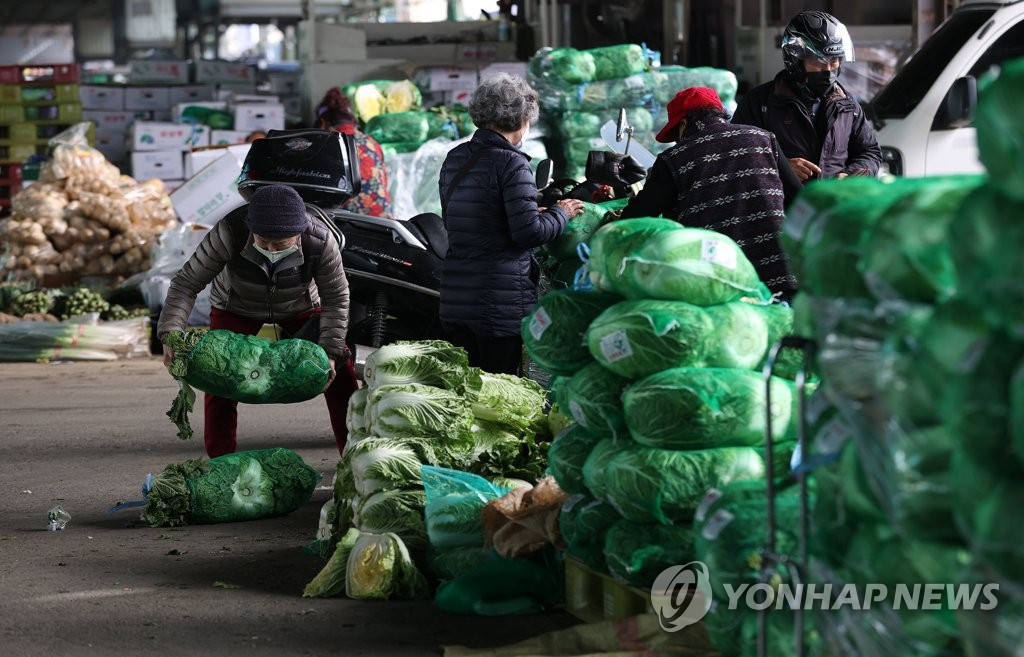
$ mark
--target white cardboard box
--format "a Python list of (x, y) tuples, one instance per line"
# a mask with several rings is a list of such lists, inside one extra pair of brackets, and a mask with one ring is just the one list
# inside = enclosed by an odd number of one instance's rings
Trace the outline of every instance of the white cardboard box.
[(249, 94), (233, 93), (230, 97), (226, 99), (231, 105), (250, 104), (280, 104), (281, 100), (279, 96), (275, 95)]
[(120, 111), (124, 109), (125, 97), (125, 88), (111, 85), (102, 86), (82, 85), (79, 89), (79, 95), (83, 109), (90, 110)]
[(141, 112), (125, 111), (105, 111), (85, 110), (82, 118), (95, 124), (97, 134), (119, 135), (124, 141), (124, 134), (132, 123), (136, 121)]
[(189, 80), (189, 62), (180, 60), (131, 60), (130, 65), (129, 80), (133, 83), (187, 84)]
[(215, 100), (221, 100), (231, 102), (236, 95), (255, 95), (257, 90), (257, 86), (255, 82), (234, 82), (232, 83), (220, 83), (216, 84)]
[(286, 73), (274, 72), (267, 75), (270, 89), (272, 93), (288, 96), (300, 94), (301, 90), (301, 74), (297, 73)]
[(244, 204), (242, 197), (237, 193), (236, 182), (241, 170), (241, 160), (229, 149), (220, 149), (222, 155), (199, 171), (183, 185), (170, 195), (171, 202), (182, 222), (212, 226), (230, 211)]
[(195, 82), (200, 83), (250, 83), (255, 85), (256, 77), (256, 70), (254, 66), (240, 63), (216, 60), (196, 60), (195, 65)]
[(164, 151), (151, 151), (133, 152), (131, 156), (132, 176), (140, 181), (151, 178), (157, 178), (167, 180), (183, 179), (183, 155), (181, 150), (166, 150)]
[(121, 163), (127, 161), (127, 142), (123, 133), (105, 133), (97, 131), (94, 138), (94, 147), (99, 151), (110, 161), (116, 163)]
[(208, 146), (210, 138), (209, 126), (192, 124), (161, 122), (137, 121), (132, 126), (132, 151), (139, 151), (188, 150), (192, 148)]
[(125, 90), (125, 104), (124, 108), (128, 110), (158, 110), (167, 111), (170, 107), (168, 87), (153, 87), (127, 87)]
[(228, 111), (228, 104), (224, 101), (195, 101), (193, 102), (187, 102), (179, 103), (174, 105), (171, 113), (172, 119), (176, 121), (180, 119), (187, 107), (198, 107), (216, 110)]
[(247, 104), (234, 106), (234, 130), (248, 132), (259, 131), (265, 131), (273, 129), (285, 129), (285, 113), (284, 106), (279, 104)]
[(182, 86), (169, 87), (169, 104), (172, 106), (182, 103), (212, 101), (214, 97), (214, 89), (212, 85), (186, 85)]
[(476, 69), (451, 67), (430, 67), (429, 72), (429, 87), (431, 92), (444, 91), (474, 91), (479, 83)]
[(190, 179), (207, 166), (223, 156), (224, 149), (209, 148), (207, 149), (187, 152), (184, 156), (184, 175), (185, 179)]
[(240, 144), (244, 144), (249, 133), (244, 131), (228, 130), (211, 130), (210, 146), (227, 146)]

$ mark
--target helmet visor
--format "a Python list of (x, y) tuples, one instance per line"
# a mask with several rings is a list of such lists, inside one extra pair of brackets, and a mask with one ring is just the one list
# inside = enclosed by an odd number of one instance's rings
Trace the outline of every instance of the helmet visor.
[(841, 62), (855, 62), (855, 53), (851, 38), (845, 25), (840, 24), (836, 29), (835, 34), (836, 40), (824, 46), (819, 46), (799, 35), (784, 35), (781, 47), (784, 53), (797, 60), (810, 59), (817, 59), (823, 64), (827, 64), (831, 61), (837, 59)]

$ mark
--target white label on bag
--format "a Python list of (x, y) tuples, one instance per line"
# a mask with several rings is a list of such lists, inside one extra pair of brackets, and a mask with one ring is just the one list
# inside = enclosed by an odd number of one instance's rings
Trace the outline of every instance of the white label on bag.
[(626, 331), (620, 330), (601, 338), (600, 343), (601, 353), (607, 362), (613, 363), (632, 356), (633, 352)]
[(731, 247), (723, 241), (715, 239), (702, 239), (701, 260), (730, 269), (737, 269), (737, 256), (736, 249)]
[(531, 319), (529, 326), (530, 333), (536, 341), (540, 341), (545, 331), (549, 328), (552, 323), (550, 316), (546, 312), (544, 308), (538, 308)]
[(829, 455), (839, 454), (843, 449), (851, 436), (849, 427), (841, 417), (836, 417), (831, 420), (819, 431), (814, 440), (814, 451), (820, 454)]
[(700, 504), (697, 508), (694, 515), (695, 520), (699, 522), (703, 522), (708, 511), (712, 504), (722, 496), (722, 492), (717, 489), (713, 488), (708, 491)]
[(569, 409), (571, 414), (578, 424), (584, 428), (587, 428), (586, 417), (582, 408), (575, 400), (569, 401)]
[(734, 515), (730, 512), (721, 508), (710, 518), (704, 526), (702, 533), (703, 538), (709, 541), (717, 540), (722, 530), (730, 524), (734, 520)]

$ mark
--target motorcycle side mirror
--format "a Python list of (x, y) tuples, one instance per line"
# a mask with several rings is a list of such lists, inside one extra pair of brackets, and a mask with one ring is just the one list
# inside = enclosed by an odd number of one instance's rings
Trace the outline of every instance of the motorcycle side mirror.
[(628, 123), (626, 109), (624, 108), (620, 108), (616, 126), (616, 141), (621, 142), (627, 135), (631, 136), (633, 131), (631, 126)]
[(551, 184), (553, 175), (553, 162), (549, 159), (543, 159), (538, 164), (535, 176), (537, 190), (543, 190)]

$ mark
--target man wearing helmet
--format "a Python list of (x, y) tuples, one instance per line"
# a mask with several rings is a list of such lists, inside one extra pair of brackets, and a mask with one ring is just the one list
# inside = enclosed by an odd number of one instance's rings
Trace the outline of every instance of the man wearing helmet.
[(837, 81), (844, 61), (854, 61), (853, 45), (846, 27), (830, 14), (818, 11), (805, 11), (796, 15), (785, 29), (782, 45), (785, 68), (772, 81), (754, 88), (740, 100), (732, 122), (760, 127), (773, 132), (797, 176), (804, 182), (813, 179), (840, 178), (852, 175), (877, 175), (881, 162), (881, 153), (873, 128), (859, 105)]

